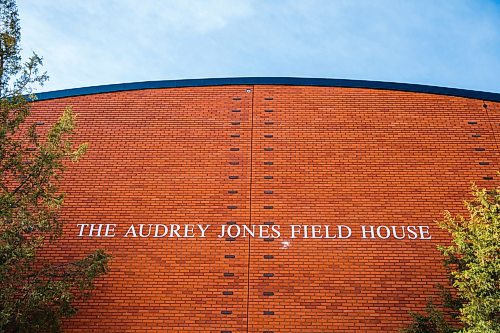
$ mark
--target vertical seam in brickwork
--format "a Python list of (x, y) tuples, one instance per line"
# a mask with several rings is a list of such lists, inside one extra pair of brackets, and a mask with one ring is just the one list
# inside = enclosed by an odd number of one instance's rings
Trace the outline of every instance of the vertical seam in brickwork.
[(486, 102), (487, 101), (482, 101), (483, 103), (483, 109), (485, 109), (486, 114), (492, 133), (496, 146), (497, 150), (496, 151), (498, 155), (500, 152), (497, 140), (495, 133), (494, 128), (489, 115), (488, 108)]
[[(253, 118), (254, 120), (254, 105), (255, 85), (253, 85), (251, 89), (252, 89), (251, 110), (251, 120), (250, 143), (250, 178), (249, 187), (250, 185), (249, 192), (249, 226), (253, 225), (252, 224), (252, 191), (253, 169), (253, 141), (254, 123)], [(250, 290), (250, 276), (251, 244), (251, 237), (248, 237), (248, 252), (247, 275), (247, 302), (246, 311), (247, 311), (246, 315), (247, 333), (249, 332), (249, 312)]]

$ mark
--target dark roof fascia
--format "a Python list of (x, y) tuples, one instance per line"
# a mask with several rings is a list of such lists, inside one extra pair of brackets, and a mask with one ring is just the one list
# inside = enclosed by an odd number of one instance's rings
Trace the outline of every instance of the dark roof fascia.
[(278, 77), (238, 77), (236, 78), (216, 78), (194, 79), (151, 81), (103, 85), (69, 89), (38, 93), (36, 95), (38, 101), (87, 95), (125, 91), (150, 89), (171, 88), (196, 87), (238, 85), (276, 85), (299, 86), (338, 87), (390, 90), (409, 92), (454, 96), (489, 101), (500, 102), (500, 93), (496, 93), (462, 89), (415, 84), (389, 82), (358, 80), (314, 78)]

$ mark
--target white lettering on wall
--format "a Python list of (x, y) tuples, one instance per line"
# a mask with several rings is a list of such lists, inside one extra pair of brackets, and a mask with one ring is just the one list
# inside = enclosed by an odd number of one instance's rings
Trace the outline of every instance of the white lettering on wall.
[(414, 240), (428, 240), (432, 239), (431, 234), (430, 236), (429, 226), (388, 226), (382, 225), (380, 226), (361, 226), (361, 230), (362, 238), (377, 239), (394, 239), (401, 240), (405, 239)]
[[(362, 239), (395, 240), (428, 240), (432, 239), (429, 226), (421, 225), (363, 225), (353, 231), (352, 227), (345, 225), (296, 225), (289, 225), (284, 230), (277, 224), (270, 225), (264, 224), (255, 225), (237, 224), (226, 225), (222, 224), (216, 234), (217, 238), (273, 238), (279, 238), (283, 236), (291, 239), (338, 240), (358, 237)], [(77, 224), (78, 230), (77, 237), (101, 237), (112, 238), (119, 236), (126, 238), (206, 238), (211, 225), (207, 224), (132, 224), (122, 230), (121, 235), (116, 224)]]
[[(89, 237), (115, 237), (115, 230), (116, 224), (77, 224), (77, 227), (81, 227), (79, 229), (78, 237), (88, 236)], [(103, 234), (103, 230), (104, 228), (104, 232)]]

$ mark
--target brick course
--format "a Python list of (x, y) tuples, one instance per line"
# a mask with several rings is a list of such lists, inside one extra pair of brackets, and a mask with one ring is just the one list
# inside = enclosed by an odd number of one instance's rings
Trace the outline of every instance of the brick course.
[[(65, 221), (64, 237), (45, 251), (54, 260), (74, 260), (96, 248), (104, 248), (113, 255), (110, 273), (98, 281), (94, 297), (80, 305), (80, 313), (65, 322), (66, 332), (397, 332), (410, 320), (408, 312), (422, 310), (429, 297), (439, 297), (434, 285), (447, 282), (436, 245), (447, 241), (447, 236), (434, 223), (445, 209), (463, 213), (462, 200), (468, 197), (471, 182), (490, 187), (497, 183), (500, 103), (431, 94), (355, 88), (265, 85), (231, 85), (225, 86), (153, 89), (95, 94), (34, 102), (33, 119), (49, 125), (66, 106), (72, 106), (78, 117), (77, 142), (90, 142), (89, 152), (81, 162), (71, 165), (64, 177), (63, 188), (68, 194), (62, 214)], [(78, 223), (114, 223), (122, 236), (130, 224), (209, 224), (217, 228), (223, 225), (281, 225), (283, 236), (272, 241), (256, 238), (217, 238), (214, 232), (203, 238), (128, 238), (78, 237)], [(360, 231), (361, 225), (429, 225), (432, 240), (362, 239)], [(291, 239), (286, 230), (292, 225), (348, 225), (354, 234), (349, 239)]]

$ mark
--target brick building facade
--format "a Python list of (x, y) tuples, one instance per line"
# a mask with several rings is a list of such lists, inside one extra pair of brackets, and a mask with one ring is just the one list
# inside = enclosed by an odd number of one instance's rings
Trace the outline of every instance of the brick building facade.
[[(113, 255), (110, 273), (98, 281), (94, 297), (81, 305), (79, 313), (65, 323), (67, 332), (397, 332), (410, 320), (408, 312), (422, 309), (429, 297), (439, 297), (434, 284), (447, 282), (436, 245), (447, 241), (447, 235), (434, 225), (445, 209), (463, 213), (462, 201), (468, 197), (472, 181), (483, 187), (496, 185), (499, 159), (497, 138), (500, 134), (500, 94), (423, 86), (361, 81), (271, 78), (246, 78), (149, 82), (76, 89), (39, 94), (33, 108), (34, 120), (50, 125), (66, 106), (72, 106), (78, 118), (76, 141), (89, 143), (90, 150), (83, 160), (69, 168), (62, 185), (68, 195), (62, 215), (66, 221), (63, 238), (47, 251), (56, 260), (74, 260), (96, 248), (104, 248)], [(222, 226), (232, 234), (219, 237)]]

